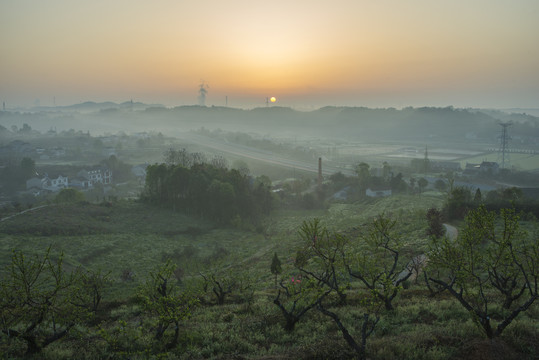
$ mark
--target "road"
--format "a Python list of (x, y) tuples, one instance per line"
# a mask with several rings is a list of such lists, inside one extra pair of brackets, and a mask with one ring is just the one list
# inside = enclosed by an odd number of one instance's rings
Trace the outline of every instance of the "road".
[[(264, 162), (272, 165), (276, 165), (316, 173), (318, 173), (318, 159), (314, 159), (310, 162), (299, 160), (290, 159), (277, 155), (272, 152), (259, 149), (243, 145), (230, 143), (222, 140), (191, 133), (183, 133), (176, 136), (185, 142), (195, 144), (230, 154)], [(356, 176), (356, 173), (352, 170), (330, 164), (324, 163), (322, 169), (322, 174), (327, 176), (335, 173), (340, 172), (348, 176)]]

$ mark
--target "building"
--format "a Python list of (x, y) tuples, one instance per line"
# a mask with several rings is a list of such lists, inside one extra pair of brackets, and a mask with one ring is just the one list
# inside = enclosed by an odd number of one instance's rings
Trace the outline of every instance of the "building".
[(366, 196), (371, 197), (384, 197), (391, 196), (393, 191), (389, 188), (384, 186), (385, 187), (372, 186), (374, 187), (367, 188), (366, 191)]
[(144, 182), (147, 172), (146, 170), (148, 166), (148, 164), (142, 164), (134, 166), (131, 168), (131, 172), (140, 182)]
[(449, 171), (458, 172), (462, 171), (462, 170), (460, 162), (452, 161), (430, 161), (429, 165), (431, 170), (436, 171)]
[(26, 181), (26, 190), (34, 190), (39, 192), (41, 190), (47, 190), (53, 192), (57, 192), (69, 186), (68, 176), (58, 175), (57, 177), (46, 174), (41, 178), (35, 177), (30, 179)]
[(43, 188), (50, 191), (55, 192), (60, 191), (60, 190), (68, 187), (68, 177), (66, 176), (59, 175), (55, 178), (51, 178), (47, 175), (46, 174), (46, 179)]
[(83, 180), (87, 181), (86, 187), (93, 187), (94, 184), (99, 183), (106, 185), (112, 184), (112, 171), (107, 168), (103, 167), (99, 167), (88, 171), (84, 170), (79, 171), (76, 178), (83, 182)]
[(499, 172), (499, 164), (495, 162), (490, 162), (484, 161), (480, 164), (473, 164), (467, 163), (464, 172), (465, 175), (497, 175)]
[(485, 174), (494, 175), (498, 174), (499, 172), (499, 167), (498, 163), (494, 162), (489, 162), (483, 161), (480, 165), (479, 169), (481, 173)]

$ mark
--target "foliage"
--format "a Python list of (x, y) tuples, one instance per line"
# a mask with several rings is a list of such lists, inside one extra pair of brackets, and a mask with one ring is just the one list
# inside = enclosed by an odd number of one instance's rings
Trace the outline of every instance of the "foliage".
[(0, 181), (3, 185), (4, 191), (11, 192), (24, 189), (27, 180), (33, 177), (36, 173), (34, 160), (28, 157), (23, 157), (20, 162), (16, 163), (9, 163), (0, 170)]
[(300, 229), (299, 234), (303, 244), (303, 248), (299, 250), (296, 259), (295, 266), (303, 273), (316, 280), (329, 289), (335, 291), (339, 297), (342, 304), (346, 301), (346, 296), (345, 291), (349, 286), (343, 262), (344, 249), (349, 240), (343, 235), (335, 233), (330, 233), (325, 227), (321, 226), (319, 218), (308, 222), (304, 221)]
[(359, 189), (362, 194), (364, 194), (370, 183), (371, 177), (370, 173), (369, 172), (370, 165), (364, 162), (362, 162), (357, 165), (356, 170), (355, 170), (358, 176), (359, 185)]
[(55, 201), (57, 203), (76, 203), (85, 201), (85, 197), (83, 193), (73, 188), (66, 188), (61, 190), (60, 191), (57, 195), (56, 194)]
[(278, 257), (276, 251), (273, 256), (270, 269), (272, 274), (275, 276), (275, 283), (277, 283), (277, 276), (281, 274), (282, 272), (282, 268), (280, 259)]
[(172, 347), (177, 344), (179, 335), (180, 323), (182, 320), (189, 317), (193, 309), (197, 304), (197, 300), (192, 296), (186, 292), (182, 292), (175, 283), (174, 274), (175, 266), (169, 261), (164, 265), (159, 267), (156, 271), (151, 273), (150, 277), (140, 289), (139, 296), (146, 312), (156, 317), (158, 322), (155, 332), (155, 339), (161, 340), (166, 330), (172, 325), (174, 325), (174, 334), (173, 338), (167, 347)]
[(472, 201), (471, 189), (459, 186), (453, 188), (450, 192), (446, 204), (444, 205), (443, 212), (444, 218), (448, 220), (459, 219), (463, 219), (467, 213), (470, 209), (474, 208)]
[(360, 322), (360, 339), (359, 344), (351, 334), (349, 330), (343, 322), (338, 314), (328, 309), (324, 306), (322, 301), (318, 301), (318, 310), (333, 320), (341, 332), (348, 345), (356, 352), (358, 359), (362, 360), (366, 359), (366, 344), (367, 338), (371, 336), (374, 331), (376, 326), (380, 320), (380, 306), (381, 302), (375, 296), (369, 297), (367, 296), (363, 301), (364, 311), (360, 319), (355, 318), (353, 319)]
[[(488, 338), (498, 337), (509, 324), (522, 312), (528, 310), (538, 296), (539, 262), (539, 247), (535, 239), (529, 239), (524, 231), (519, 229), (519, 218), (513, 209), (503, 209), (498, 218), (494, 212), (487, 211), (483, 205), (471, 211), (465, 219), (466, 225), (461, 235), (454, 242), (446, 238), (439, 240), (433, 240), (430, 258), (430, 266), (442, 272), (442, 276), (429, 279), (446, 288), (473, 317), (482, 328)], [(498, 324), (495, 328), (492, 322), (499, 318)]]
[(215, 297), (216, 303), (218, 305), (223, 305), (227, 296), (231, 294), (235, 291), (241, 289), (241, 283), (238, 278), (229, 274), (224, 273), (214, 270), (206, 274), (202, 273), (200, 274), (204, 281), (203, 286), (206, 293), (210, 288), (212, 293)]
[[(283, 311), (273, 302), (280, 290), (279, 302), (290, 313), (295, 299), (299, 299), (292, 314), (296, 314), (328, 287), (316, 281), (294, 297), (288, 297), (282, 286), (275, 290), (273, 276), (270, 272), (272, 256), (276, 251), (281, 261), (283, 285), (291, 287), (294, 276), (294, 289), (308, 284), (307, 276), (295, 268), (295, 250), (304, 245), (296, 234), (304, 222), (319, 217), (321, 224), (336, 229), (351, 240), (361, 233), (363, 241), (368, 232), (367, 226), (379, 212), (399, 214), (393, 232), (397, 234), (401, 248), (400, 260), (411, 258), (418, 252), (427, 252), (425, 212), (431, 207), (440, 208), (444, 199), (429, 194), (422, 196), (400, 195), (362, 202), (332, 204), (328, 211), (275, 211), (264, 223), (265, 235), (227, 227), (218, 228), (212, 223), (162, 208), (134, 201), (121, 201), (108, 207), (91, 204), (62, 204), (26, 213), (0, 223), (0, 263), (7, 264), (10, 253), (6, 250), (14, 247), (28, 254), (42, 254), (48, 244), (65, 253), (64, 269), (70, 264), (83, 264), (88, 271), (105, 275), (110, 271), (111, 286), (105, 285), (95, 320), (77, 324), (63, 339), (45, 347), (37, 357), (44, 359), (128, 358), (135, 359), (158, 358), (198, 359), (209, 358), (351, 359), (358, 355), (345, 340), (336, 322), (313, 307), (303, 315), (292, 331), (285, 331), (286, 320)], [(361, 281), (351, 277), (345, 305), (339, 303), (335, 290), (328, 294), (321, 303), (323, 308), (336, 314), (356, 343), (361, 344), (364, 315), (369, 314), (369, 324), (380, 317), (364, 348), (369, 359), (460, 359), (470, 346), (480, 340), (481, 333), (465, 308), (447, 292), (432, 298), (423, 284), (411, 283), (409, 288), (399, 293), (394, 311), (378, 313), (369, 309), (365, 301), (376, 299), (384, 310), (383, 302), (369, 291)], [(187, 289), (201, 300), (195, 311), (180, 321), (177, 346), (172, 346), (175, 330), (172, 323), (159, 341), (155, 339), (159, 318), (157, 314), (146, 310), (136, 295), (158, 263), (164, 263), (169, 259), (185, 271), (181, 284), (174, 273), (169, 281), (181, 294)], [(504, 358), (535, 359), (539, 353), (537, 320), (539, 310), (536, 301), (527, 311), (521, 312), (504, 331), (501, 338), (510, 354)], [(206, 294), (212, 301), (203, 301), (199, 294), (191, 292), (200, 271), (207, 276), (224, 253), (235, 259), (231, 266), (220, 266), (218, 276), (225, 275), (237, 278), (248, 271), (251, 286), (245, 294), (238, 289), (227, 295), (223, 305), (215, 306), (216, 298), (209, 283)], [(0, 339), (0, 353), (12, 358), (24, 358), (25, 342), (2, 335)], [(501, 322), (499, 314), (505, 314), (503, 307), (505, 296), (490, 291), (495, 300), (492, 321)], [(362, 241), (352, 241), (346, 249), (352, 261), (366, 247)], [(132, 281), (121, 282), (121, 272), (127, 268)], [(50, 225), (57, 235), (44, 237), (42, 233)], [(512, 309), (523, 302), (522, 297), (512, 303)], [(438, 273), (431, 268), (429, 277), (438, 278)], [(494, 350), (485, 342), (484, 353)], [(531, 223), (521, 223), (521, 227), (529, 227)], [(440, 278), (448, 274), (440, 269)], [(86, 310), (93, 304), (89, 300)], [(24, 229), (32, 229), (31, 235)]]
[(429, 237), (430, 236), (437, 238), (441, 238), (445, 233), (445, 229), (443, 225), (443, 220), (441, 211), (435, 208), (430, 208), (426, 214), (426, 218), (428, 223), (428, 227), (426, 233)]
[(114, 155), (110, 155), (109, 158), (101, 161), (101, 164), (111, 170), (114, 178), (114, 183), (121, 183), (125, 182), (134, 178), (134, 176), (131, 171), (131, 165), (128, 164), (120, 160)]
[(446, 190), (448, 185), (447, 184), (444, 180), (440, 179), (437, 179), (434, 184), (435, 189), (436, 189), (441, 192), (445, 191)]
[(392, 302), (398, 294), (402, 288), (401, 284), (409, 278), (412, 273), (406, 270), (402, 276), (401, 273), (405, 268), (400, 259), (400, 243), (394, 232), (396, 221), (381, 213), (369, 226), (368, 232), (360, 237), (359, 247), (348, 253), (345, 259), (346, 263), (346, 268), (351, 276), (358, 279), (369, 289), (374, 292), (379, 299), (383, 301), (386, 310), (394, 310)]
[(258, 221), (262, 216), (268, 214), (272, 208), (272, 197), (268, 186), (261, 180), (253, 186), (249, 177), (235, 169), (229, 170), (218, 164), (194, 163), (190, 168), (180, 165), (157, 164), (148, 166), (147, 171), (145, 191), (142, 197), (145, 201), (188, 214), (196, 215), (225, 224), (230, 224), (236, 217), (254, 222)]
[[(331, 292), (331, 289), (325, 291), (319, 286), (319, 282), (306, 276), (291, 276), (280, 281), (280, 288), (273, 302), (280, 310), (285, 319), (284, 329), (289, 332), (294, 330), (296, 324), (306, 315), (308, 311), (316, 307), (321, 300)], [(284, 299), (281, 299), (281, 294), (284, 294)]]
[(423, 177), (419, 179), (417, 183), (418, 184), (419, 192), (421, 193), (428, 185), (428, 181), (424, 178)]
[(111, 286), (110, 271), (105, 273), (100, 270), (95, 272), (90, 270), (80, 272), (80, 283), (79, 288), (75, 296), (75, 302), (80, 306), (86, 306), (89, 311), (96, 313), (103, 298), (103, 294), (107, 287)]
[(407, 183), (404, 181), (402, 173), (398, 173), (398, 174), (390, 179), (390, 186), (393, 194), (394, 193), (405, 193), (408, 187)]
[(16, 338), (24, 340), (27, 346), (26, 354), (40, 353), (43, 348), (66, 336), (71, 329), (89, 316), (85, 302), (80, 303), (76, 300), (81, 300), (79, 292), (81, 276), (79, 271), (65, 272), (63, 266), (63, 254), (59, 255), (57, 259), (52, 259), (49, 248), (42, 257), (29, 258), (20, 252), (13, 251), (11, 264), (9, 268), (8, 276), (2, 279), (0, 285), (0, 298), (1, 324), (2, 332), (11, 338)]

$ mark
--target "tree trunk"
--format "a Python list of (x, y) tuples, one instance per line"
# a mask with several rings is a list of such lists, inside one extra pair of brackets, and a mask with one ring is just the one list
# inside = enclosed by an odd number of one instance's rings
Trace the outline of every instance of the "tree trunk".
[(299, 320), (300, 319), (292, 315), (285, 315), (286, 322), (285, 325), (284, 329), (288, 332), (292, 332), (295, 328), (295, 325)]
[(27, 345), (26, 355), (34, 355), (41, 352), (42, 348), (37, 343), (37, 339), (33, 336), (25, 336), (24, 339), (26, 341)]

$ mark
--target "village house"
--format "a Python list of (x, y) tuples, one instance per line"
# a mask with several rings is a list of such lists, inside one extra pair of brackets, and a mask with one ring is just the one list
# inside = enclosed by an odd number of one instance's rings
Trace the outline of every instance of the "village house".
[(60, 158), (65, 156), (66, 154), (66, 149), (62, 147), (56, 147), (49, 149), (49, 152), (52, 157), (56, 158)]
[(373, 186), (371, 187), (366, 189), (366, 196), (371, 197), (385, 197), (393, 195), (392, 194), (392, 189), (386, 186)]
[(86, 187), (92, 187), (94, 184), (99, 183), (106, 185), (112, 184), (112, 171), (107, 168), (103, 167), (99, 167), (88, 171), (84, 170), (79, 171), (76, 178), (80, 179), (84, 179), (88, 182)]
[(131, 173), (138, 179), (140, 183), (143, 183), (145, 181), (146, 175), (146, 169), (148, 166), (148, 164), (142, 164), (134, 166), (131, 169)]
[(494, 162), (488, 162), (484, 161), (480, 164), (480, 168), (479, 168), (481, 173), (492, 175), (495, 175), (499, 173), (499, 167), (498, 163)]
[(454, 161), (430, 161), (429, 164), (430, 169), (434, 171), (449, 171), (458, 172), (462, 171), (461, 165), (460, 162)]
[(484, 161), (480, 164), (473, 164), (467, 163), (464, 172), (465, 175), (477, 175), (481, 174), (486, 175), (497, 175), (499, 172), (499, 167), (498, 163), (494, 162), (490, 162)]
[(113, 156), (117, 156), (117, 153), (115, 148), (113, 147), (105, 147), (102, 151), (102, 155), (108, 158), (109, 157), (115, 155)]
[(92, 187), (93, 186), (91, 181), (81, 176), (75, 176), (77, 177), (71, 179), (69, 185), (71, 187), (81, 189), (87, 189)]
[(20, 140), (14, 140), (9, 143), (5, 146), (0, 147), (0, 155), (17, 154), (30, 154), (34, 152), (34, 148), (28, 143)]
[(69, 183), (67, 176), (59, 175), (57, 177), (46, 174), (42, 178), (34, 177), (26, 181), (26, 189), (35, 191), (46, 190), (53, 192), (57, 192), (62, 189), (67, 188)]

